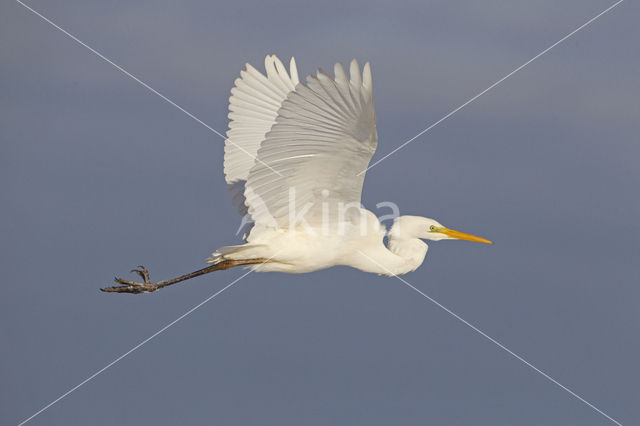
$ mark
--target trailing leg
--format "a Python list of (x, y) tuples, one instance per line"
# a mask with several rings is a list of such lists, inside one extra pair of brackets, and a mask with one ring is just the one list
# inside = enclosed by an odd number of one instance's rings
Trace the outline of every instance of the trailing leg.
[(223, 260), (217, 263), (202, 269), (171, 279), (152, 283), (149, 278), (149, 271), (143, 266), (139, 266), (140, 269), (135, 269), (130, 272), (138, 274), (144, 282), (140, 283), (119, 278), (114, 279), (120, 285), (106, 288), (101, 288), (101, 291), (106, 292), (131, 293), (134, 294), (155, 292), (153, 291), (202, 275), (219, 270), (225, 270), (237, 266), (266, 263), (270, 259), (259, 258), (255, 259), (235, 260)]

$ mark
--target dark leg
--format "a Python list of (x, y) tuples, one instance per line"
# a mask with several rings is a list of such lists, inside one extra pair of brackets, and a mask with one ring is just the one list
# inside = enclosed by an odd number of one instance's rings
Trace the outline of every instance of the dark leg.
[(122, 285), (111, 287), (101, 288), (101, 291), (108, 292), (133, 293), (133, 294), (153, 292), (161, 288), (171, 285), (202, 275), (215, 271), (228, 269), (236, 266), (267, 263), (270, 259), (256, 258), (258, 259), (236, 260), (224, 260), (221, 262), (193, 272), (175, 278), (154, 283), (150, 282), (148, 270), (143, 266), (139, 266), (140, 269), (135, 269), (131, 271), (138, 274), (142, 278), (144, 282), (140, 283), (127, 280), (120, 278), (115, 278), (115, 281)]

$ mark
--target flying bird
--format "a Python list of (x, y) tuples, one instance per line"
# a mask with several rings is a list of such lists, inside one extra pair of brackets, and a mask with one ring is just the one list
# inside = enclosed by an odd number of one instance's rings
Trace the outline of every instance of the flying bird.
[(429, 246), (423, 240), (435, 241), (453, 239), (492, 243), (488, 240), (450, 229), (433, 219), (415, 216), (398, 216), (388, 231), (373, 213), (361, 207), (361, 196), (365, 174), (378, 142), (374, 107), (371, 67), (367, 62), (361, 71), (356, 60), (351, 61), (348, 76), (342, 64), (335, 64), (333, 77), (321, 69), (300, 83), (295, 60), (291, 57), (289, 69), (273, 54), (265, 57), (265, 75), (247, 63), (231, 92), (229, 112), (230, 123), (224, 148), (224, 175), (233, 202), (251, 225), (245, 236), (245, 244), (220, 247), (207, 260), (210, 266), (173, 279), (151, 283), (147, 269), (141, 266), (133, 271), (142, 278), (140, 283), (116, 277), (117, 286), (101, 289), (108, 292), (146, 293), (214, 271), (240, 266), (258, 271), (273, 271), (289, 273), (306, 273), (339, 265), (348, 266), (367, 272), (390, 276), (405, 274), (418, 268), (424, 261)]

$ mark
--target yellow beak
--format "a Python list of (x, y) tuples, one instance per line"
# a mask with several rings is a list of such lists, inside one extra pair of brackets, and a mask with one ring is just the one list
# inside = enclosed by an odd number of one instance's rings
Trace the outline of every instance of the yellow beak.
[(493, 242), (489, 240), (476, 236), (458, 231), (443, 227), (436, 231), (445, 234), (452, 238), (457, 239), (472, 241), (490, 244), (493, 244)]

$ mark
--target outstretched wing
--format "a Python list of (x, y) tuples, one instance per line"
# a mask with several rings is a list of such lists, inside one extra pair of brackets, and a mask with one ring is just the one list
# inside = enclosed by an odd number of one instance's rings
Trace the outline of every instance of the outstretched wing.
[(306, 85), (299, 83), (282, 104), (274, 124), (259, 148), (257, 160), (250, 170), (244, 194), (250, 215), (256, 223), (269, 226), (288, 227), (302, 215), (308, 224), (320, 223), (323, 214), (332, 221), (341, 206), (360, 205), (361, 195), (366, 169), (377, 146), (371, 72), (369, 62), (365, 65), (362, 76), (357, 62), (353, 60), (350, 65), (350, 80), (340, 62), (334, 66), (335, 79), (320, 69), (315, 76), (308, 76)]
[(239, 210), (241, 214), (246, 214), (247, 210), (244, 198), (245, 184), (250, 170), (256, 161), (258, 149), (266, 134), (274, 124), (279, 109), (287, 96), (299, 82), (295, 60), (291, 57), (289, 74), (282, 62), (274, 55), (267, 55), (265, 59), (266, 76), (247, 63), (246, 70), (241, 71), (241, 77), (236, 80), (229, 102), (229, 116), (231, 120), (225, 143), (224, 168), (225, 178), (234, 204)]

